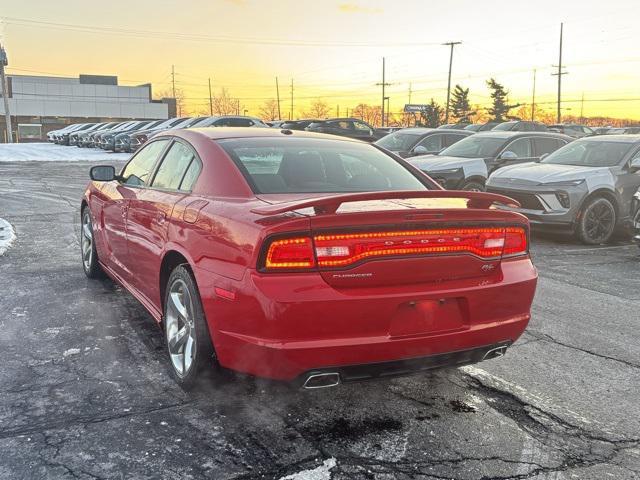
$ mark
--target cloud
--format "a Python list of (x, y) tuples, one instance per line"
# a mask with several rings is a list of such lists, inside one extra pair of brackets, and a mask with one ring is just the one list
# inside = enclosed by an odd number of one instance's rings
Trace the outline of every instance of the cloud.
[(366, 7), (359, 5), (355, 3), (344, 3), (337, 6), (341, 13), (348, 13), (352, 14), (356, 13), (361, 14), (378, 14), (383, 12), (383, 10), (379, 8), (374, 8)]

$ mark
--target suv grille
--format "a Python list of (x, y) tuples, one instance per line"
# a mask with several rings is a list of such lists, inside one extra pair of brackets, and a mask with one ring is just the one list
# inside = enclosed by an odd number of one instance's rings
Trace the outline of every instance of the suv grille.
[(536, 195), (517, 191), (509, 190), (495, 189), (489, 188), (486, 192), (499, 194), (507, 196), (514, 199), (520, 203), (523, 209), (532, 210), (546, 210), (542, 204), (539, 200)]

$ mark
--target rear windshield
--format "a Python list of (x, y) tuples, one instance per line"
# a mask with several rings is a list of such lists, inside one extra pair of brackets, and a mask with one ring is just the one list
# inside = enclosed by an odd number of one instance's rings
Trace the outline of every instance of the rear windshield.
[(541, 163), (581, 166), (594, 167), (612, 167), (620, 164), (625, 156), (634, 144), (630, 142), (608, 141), (582, 141), (578, 140), (563, 147), (543, 159)]
[(351, 142), (322, 139), (294, 138), (245, 138), (241, 139), (226, 139), (217, 141), (240, 168), (256, 193), (308, 193), (359, 192), (397, 190), (424, 190), (428, 189), (426, 184), (399, 162), (371, 145)]
[(495, 157), (505, 143), (505, 138), (483, 136), (477, 135), (473, 135), (459, 141), (439, 153), (442, 156), (450, 156), (466, 158), (482, 158)]
[(415, 145), (421, 136), (420, 134), (415, 134), (408, 133), (396, 132), (385, 136), (376, 142), (376, 144), (382, 147), (395, 152), (408, 151)]
[(505, 122), (500, 124), (499, 124), (493, 128), (493, 130), (498, 131), (509, 131), (513, 128), (516, 123), (517, 122)]

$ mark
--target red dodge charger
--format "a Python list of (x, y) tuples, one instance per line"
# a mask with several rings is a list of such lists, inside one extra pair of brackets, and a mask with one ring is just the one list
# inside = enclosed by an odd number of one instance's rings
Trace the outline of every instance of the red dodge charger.
[(82, 257), (85, 274), (92, 278), (106, 273), (136, 297), (164, 329), (171, 372), (184, 388), (192, 386), (203, 367), (214, 364), (261, 377), (298, 382), (306, 388), (328, 387), (344, 382), (412, 373), (443, 366), (461, 365), (499, 356), (522, 334), (529, 320), (538, 275), (528, 255), (528, 219), (495, 205), (519, 206), (507, 197), (488, 193), (447, 191), (404, 160), (376, 146), (333, 136), (286, 130), (217, 128), (170, 131), (156, 136), (132, 157), (119, 174), (110, 165), (91, 168), (91, 181), (82, 200)]

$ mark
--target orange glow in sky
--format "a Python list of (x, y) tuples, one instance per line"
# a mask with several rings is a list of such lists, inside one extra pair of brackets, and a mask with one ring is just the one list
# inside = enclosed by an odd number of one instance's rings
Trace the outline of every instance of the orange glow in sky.
[(555, 110), (556, 79), (552, 65), (557, 64), (559, 25), (564, 22), (564, 63), (569, 74), (563, 77), (564, 110), (566, 114), (591, 116), (600, 115), (640, 119), (640, 33), (636, 0), (598, 2), (545, 0), (534, 2), (491, 0), (479, 1), (403, 0), (388, 1), (340, 0), (192, 0), (186, 1), (156, 0), (91, 2), (84, 0), (0, 0), (0, 34), (10, 59), (9, 74), (52, 74), (74, 76), (83, 73), (118, 75), (121, 84), (152, 82), (155, 93), (171, 91), (171, 65), (175, 65), (176, 87), (184, 93), (189, 113), (208, 113), (208, 81), (211, 77), (214, 93), (224, 87), (241, 102), (241, 109), (256, 116), (265, 101), (276, 97), (275, 76), (279, 78), (283, 118), (289, 114), (291, 79), (294, 85), (294, 116), (299, 118), (314, 99), (322, 99), (342, 115), (359, 103), (380, 104), (381, 58), (386, 57), (391, 112), (399, 112), (405, 103), (427, 103), (432, 97), (441, 104), (445, 102), (449, 51), (444, 42), (461, 41), (454, 54), (452, 83), (470, 88), (472, 103), (484, 106), (490, 101), (485, 82), (491, 75), (510, 89), (512, 103), (531, 103), (534, 68), (537, 72), (536, 99), (540, 109)]

